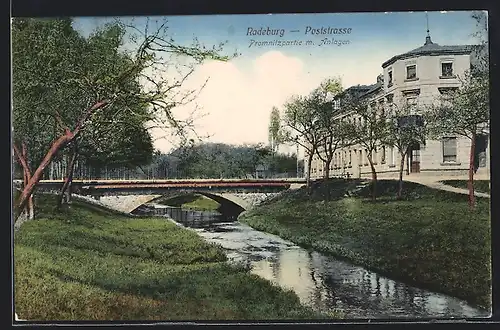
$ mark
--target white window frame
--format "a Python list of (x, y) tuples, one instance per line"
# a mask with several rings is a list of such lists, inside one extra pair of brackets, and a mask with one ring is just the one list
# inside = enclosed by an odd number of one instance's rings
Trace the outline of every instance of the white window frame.
[(393, 67), (389, 68), (387, 72), (388, 72), (387, 86), (388, 88), (392, 86), (393, 84), (394, 86), (394, 77), (393, 68), (391, 68)]
[[(407, 63), (405, 66), (405, 80), (413, 80), (418, 79), (418, 71), (417, 64), (415, 63)], [(410, 78), (409, 76), (408, 78), (408, 68), (412, 66), (416, 67), (415, 68), (415, 77)]]
[[(458, 144), (458, 138), (455, 136), (443, 136), (441, 139), (441, 160), (443, 164), (454, 164), (459, 163), (458, 154), (459, 147)], [(455, 140), (455, 159), (453, 160), (445, 160), (445, 155), (444, 151), (445, 144), (445, 140)]]
[[(440, 77), (443, 78), (451, 78), (455, 77), (455, 70), (454, 60), (452, 59), (441, 59), (440, 62)], [(451, 75), (447, 76), (444, 75), (443, 68), (443, 64), (447, 64), (448, 63), (452, 65), (452, 71)]]
[(389, 166), (395, 166), (395, 149), (397, 148), (391, 147), (390, 146), (389, 159)]

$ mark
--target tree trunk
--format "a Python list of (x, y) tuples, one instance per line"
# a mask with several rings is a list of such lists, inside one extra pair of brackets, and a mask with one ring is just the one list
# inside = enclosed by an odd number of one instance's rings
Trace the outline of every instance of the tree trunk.
[[(25, 143), (22, 143), (22, 148), (21, 153), (14, 145), (14, 151), (18, 159), (23, 171), (23, 190), (27, 186), (31, 177), (31, 172), (29, 166), (26, 146)], [(28, 198), (27, 205), (23, 208), (19, 208), (17, 214), (22, 215), (24, 211), (26, 216), (26, 220), (34, 220), (34, 210), (33, 197), (31, 193)]]
[(372, 183), (371, 187), (372, 199), (374, 202), (376, 199), (376, 193), (377, 175), (376, 170), (373, 163), (372, 156), (370, 153), (368, 156), (368, 160), (371, 168), (372, 176)]
[(333, 157), (328, 157), (326, 160), (324, 168), (324, 172), (325, 186), (324, 184), (325, 190), (325, 198), (328, 202), (330, 199), (331, 195), (330, 191), (330, 187), (327, 180), (329, 179), (330, 171), (330, 165), (332, 161)]
[(473, 181), (474, 173), (474, 164), (475, 156), (474, 158), (476, 139), (476, 134), (477, 133), (473, 132), (471, 141), (470, 154), (469, 175), (468, 185), (469, 195), (469, 205), (470, 209), (474, 209), (475, 205), (474, 186), (474, 179)]
[(401, 199), (402, 198), (403, 182), (403, 176), (404, 166), (406, 154), (407, 152), (400, 154), (401, 156), (399, 171), (399, 181), (398, 190), (397, 199)]
[(330, 157), (326, 159), (324, 167), (324, 173), (323, 175), (324, 179), (329, 179), (330, 175), (330, 166), (332, 159), (332, 157)]
[(72, 133), (68, 128), (65, 129), (65, 133), (53, 142), (49, 150), (23, 190), (17, 202), (17, 207), (21, 210), (25, 207), (29, 198), (33, 193), (37, 184), (43, 175), (45, 169), (51, 162), (58, 151), (77, 136), (90, 116), (97, 110), (104, 107), (109, 104), (109, 101), (105, 100), (96, 103), (85, 111), (85, 112), (76, 125)]
[(70, 159), (67, 167), (66, 176), (64, 183), (61, 189), (60, 195), (58, 201), (57, 206), (59, 210), (62, 206), (62, 205), (70, 202), (71, 198), (72, 189), (71, 188), (76, 160), (78, 153), (77, 145), (77, 141), (75, 139), (71, 154), (71, 159)]
[(33, 175), (30, 179), (28, 183), (24, 188), (18, 200), (17, 205), (19, 209), (23, 209), (26, 205), (28, 198), (33, 194), (36, 185), (42, 177), (44, 170), (50, 163), (53, 158), (60, 149), (70, 141), (74, 134), (66, 134), (58, 138), (58, 139), (54, 142), (39, 166)]
[(311, 172), (311, 164), (314, 154), (312, 151), (308, 156), (308, 166), (306, 178), (306, 185), (308, 192), (310, 192), (311, 184), (311, 178), (310, 180)]

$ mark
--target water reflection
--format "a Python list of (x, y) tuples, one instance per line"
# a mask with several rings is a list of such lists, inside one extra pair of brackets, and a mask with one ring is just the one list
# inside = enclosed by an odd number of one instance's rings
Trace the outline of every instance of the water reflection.
[(488, 317), (490, 313), (472, 307), (465, 302), (455, 298), (415, 288), (364, 269), (319, 253), (306, 250), (276, 236), (257, 231), (246, 225), (235, 221), (216, 212), (183, 210), (179, 208), (161, 207), (157, 205), (153, 212), (168, 216), (183, 225), (192, 228), (208, 241), (217, 243), (227, 250), (228, 258), (233, 262), (244, 263), (251, 267), (251, 272), (286, 288), (293, 289), (303, 303), (323, 312), (340, 311), (348, 318), (393, 318), (438, 317), (455, 318)]

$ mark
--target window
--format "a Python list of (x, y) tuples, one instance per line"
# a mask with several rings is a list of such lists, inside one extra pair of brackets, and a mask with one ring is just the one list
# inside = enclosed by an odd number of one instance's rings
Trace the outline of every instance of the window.
[(445, 95), (448, 94), (455, 92), (457, 89), (458, 91), (458, 87), (438, 87), (438, 90), (440, 93)]
[(443, 151), (443, 163), (450, 162), (456, 162), (457, 160), (457, 139), (454, 137), (447, 137), (442, 139)]
[(453, 63), (451, 62), (442, 62), (441, 65), (441, 76), (444, 77), (452, 77), (453, 75)]
[(483, 134), (478, 134), (476, 137), (476, 147), (478, 167), (487, 167), (487, 165), (488, 159), (487, 161), (488, 136)]
[(334, 100), (333, 102), (333, 106), (335, 110), (336, 110), (340, 109), (340, 100)]
[(386, 163), (386, 150), (385, 146), (382, 146), (381, 155), (381, 163), (384, 164)]
[(369, 150), (365, 149), (365, 161), (364, 165), (366, 166), (370, 165), (368, 163), (368, 151)]
[(411, 116), (412, 115), (415, 114), (416, 110), (417, 101), (417, 97), (413, 96), (409, 97), (407, 97), (406, 100), (407, 105), (410, 111)]
[(362, 155), (363, 153), (361, 149), (359, 151), (359, 159), (358, 166), (360, 166), (361, 168), (362, 164)]
[(351, 166), (352, 162), (352, 152), (353, 151), (349, 150), (349, 160), (348, 165)]
[(415, 79), (417, 77), (416, 72), (416, 65), (408, 65), (406, 68), (406, 79)]
[(392, 70), (390, 71), (388, 71), (388, 87), (391, 87), (393, 84), (393, 74)]

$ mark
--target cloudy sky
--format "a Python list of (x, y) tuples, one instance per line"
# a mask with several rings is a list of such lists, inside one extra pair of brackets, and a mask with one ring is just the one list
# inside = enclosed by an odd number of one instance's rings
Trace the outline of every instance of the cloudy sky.
[[(208, 77), (208, 82), (196, 101), (203, 117), (197, 120), (197, 130), (200, 135), (210, 135), (209, 141), (237, 144), (267, 142), (267, 128), (271, 107), (280, 107), (292, 94), (307, 94), (325, 78), (340, 76), (345, 88), (353, 85), (374, 83), (378, 74), (382, 72), (381, 64), (393, 56), (419, 47), (425, 42), (426, 30), (426, 16), (424, 12), (406, 12), (402, 13), (371, 13), (244, 15), (154, 17), (155, 21), (168, 19), (169, 32), (177, 43), (189, 45), (195, 37), (206, 46), (227, 42), (223, 50), (229, 54), (238, 51), (241, 55), (229, 62), (208, 62), (198, 67), (186, 86), (201, 86)], [(471, 17), (471, 12), (428, 12), (430, 34), (433, 42), (444, 45), (476, 43), (472, 35), (476, 29), (475, 22)], [(109, 18), (75, 18), (75, 28), (86, 35)], [(306, 30), (321, 28), (350, 28), (352, 33), (343, 35), (313, 35)], [(172, 148), (172, 141), (162, 137), (165, 133), (158, 130), (154, 132), (156, 149), (167, 152)], [(249, 28), (256, 30), (262, 28), (284, 30), (283, 36), (270, 36), (248, 35)], [(274, 40), (289, 41), (303, 41), (301, 46), (257, 46), (257, 42)], [(321, 44), (326, 37), (341, 40), (347, 43), (340, 46)], [(190, 113), (189, 107), (176, 109), (176, 114)], [(145, 18), (133, 18), (134, 24), (145, 25)]]

